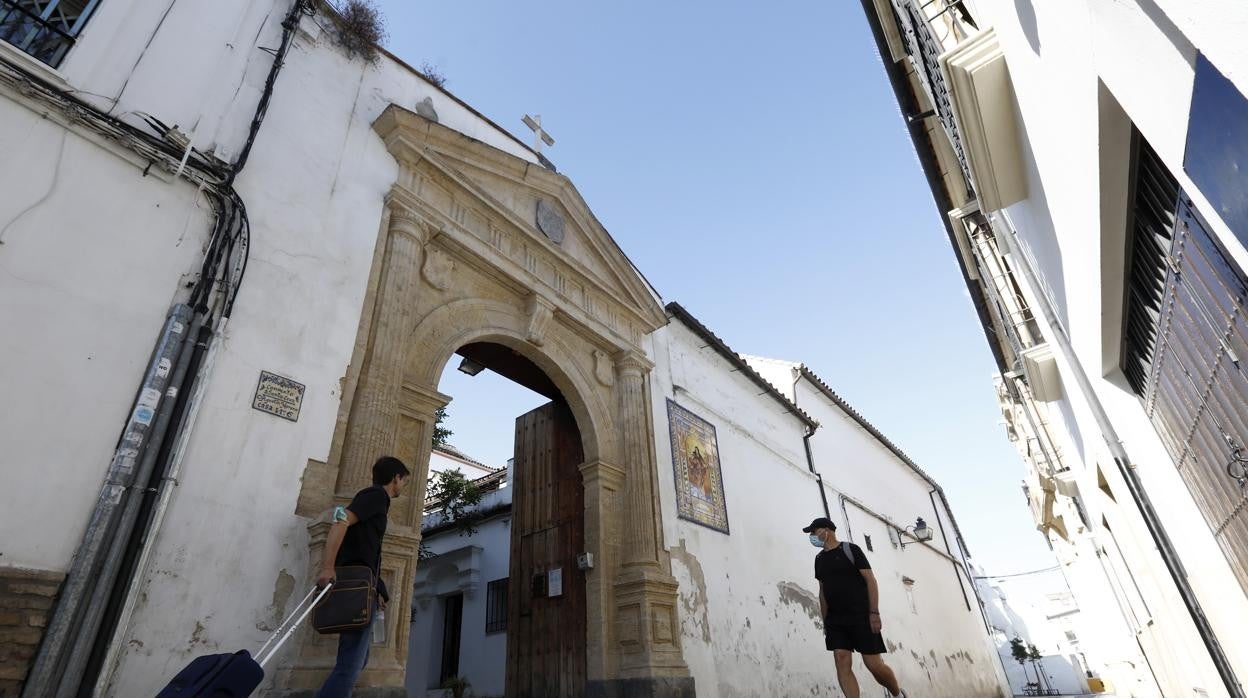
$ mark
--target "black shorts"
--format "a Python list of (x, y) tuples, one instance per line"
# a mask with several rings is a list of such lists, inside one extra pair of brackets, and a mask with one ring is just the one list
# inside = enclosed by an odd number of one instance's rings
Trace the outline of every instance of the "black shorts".
[(871, 631), (868, 618), (864, 618), (860, 621), (841, 621), (830, 619), (825, 622), (825, 643), (827, 651), (840, 650), (850, 650), (866, 655), (882, 654), (887, 652), (881, 633)]

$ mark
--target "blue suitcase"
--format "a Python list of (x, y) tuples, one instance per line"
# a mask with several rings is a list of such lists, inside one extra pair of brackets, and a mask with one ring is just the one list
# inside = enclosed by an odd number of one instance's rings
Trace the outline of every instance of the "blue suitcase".
[[(184, 668), (157, 694), (156, 698), (247, 698), (260, 684), (265, 676), (264, 666), (275, 656), (277, 652), (329, 590), (330, 586), (326, 586), (318, 595), (315, 588), (309, 592), (264, 644), (254, 657), (246, 650), (229, 653), (198, 656)], [(311, 605), (306, 605), (313, 595), (317, 596)]]
[(245, 698), (251, 694), (264, 678), (264, 670), (246, 649), (235, 653), (205, 655), (196, 658), (176, 675), (168, 685), (158, 694), (157, 698), (209, 697), (216, 698)]

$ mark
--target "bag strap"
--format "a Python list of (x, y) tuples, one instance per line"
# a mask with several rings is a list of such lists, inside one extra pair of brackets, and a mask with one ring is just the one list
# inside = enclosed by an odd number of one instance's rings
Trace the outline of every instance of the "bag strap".
[(851, 563), (856, 567), (856, 560), (851, 543), (847, 541), (843, 541), (840, 545), (843, 552)]

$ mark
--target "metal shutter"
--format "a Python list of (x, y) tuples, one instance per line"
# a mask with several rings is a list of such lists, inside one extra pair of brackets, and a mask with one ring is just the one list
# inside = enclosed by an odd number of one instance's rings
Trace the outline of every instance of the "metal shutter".
[(1122, 366), (1130, 384), (1143, 401), (1145, 409), (1244, 589), (1248, 590), (1248, 483), (1241, 458), (1248, 458), (1248, 403), (1248, 377), (1240, 360), (1248, 355), (1248, 318), (1244, 309), (1248, 294), (1248, 279), (1223, 250), (1197, 211), (1148, 145), (1140, 138), (1137, 161), (1127, 301), (1127, 319)]

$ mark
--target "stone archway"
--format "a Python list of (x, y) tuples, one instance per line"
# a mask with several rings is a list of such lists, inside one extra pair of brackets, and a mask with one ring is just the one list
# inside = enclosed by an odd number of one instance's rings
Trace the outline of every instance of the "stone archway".
[[(435, 412), (450, 400), (435, 389), (443, 368), (457, 349), (472, 342), (493, 342), (518, 351), (548, 374), (569, 404), (582, 434), (586, 548), (598, 561), (587, 577), (587, 696), (693, 696), (693, 686), (680, 647), (676, 586), (662, 537), (656, 475), (644, 337), (667, 321), (659, 303), (565, 177), (495, 149), (393, 105), (373, 125), (400, 165), (397, 182), (389, 194), (356, 349), (329, 463), (318, 464), (321, 484), (333, 483), (334, 501), (342, 501), (368, 482), (371, 464), (379, 454), (393, 453), (414, 467), (415, 492), (393, 504), (381, 569), (392, 594), (393, 619), (409, 615)], [(371, 695), (402, 695), (408, 636), (407, 623), (390, 622), (385, 646), (376, 646), (359, 687)], [(282, 681), (292, 690), (316, 686), (332, 660), (332, 642), (312, 637)], [(306, 479), (299, 509), (306, 514), (333, 503), (316, 499)], [(319, 560), (325, 524), (311, 524), (312, 560)]]

